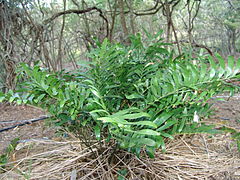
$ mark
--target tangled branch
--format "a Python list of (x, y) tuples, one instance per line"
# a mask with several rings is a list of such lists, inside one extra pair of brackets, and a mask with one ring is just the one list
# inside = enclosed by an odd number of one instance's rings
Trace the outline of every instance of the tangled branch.
[(108, 20), (103, 14), (102, 10), (96, 7), (93, 7), (89, 8), (81, 10), (75, 9), (71, 9), (59, 12), (55, 14), (51, 17), (47, 19), (42, 23), (47, 24), (48, 24), (57, 18), (63, 15), (72, 14), (82, 14), (87, 13), (92, 11), (96, 11), (95, 10), (99, 12), (99, 16), (105, 21), (106, 25), (106, 37), (110, 36), (109, 35), (109, 31)]

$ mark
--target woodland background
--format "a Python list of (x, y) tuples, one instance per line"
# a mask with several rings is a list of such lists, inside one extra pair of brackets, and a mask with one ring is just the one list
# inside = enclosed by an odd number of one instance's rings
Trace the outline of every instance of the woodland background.
[(162, 37), (166, 43), (173, 43), (176, 54), (188, 53), (192, 55), (201, 53), (212, 54), (217, 52), (224, 56), (232, 55), (239, 56), (240, 48), (240, 1), (236, 0), (48, 0), (0, 0), (0, 88), (4, 91), (15, 88), (16, 65), (20, 62), (25, 62), (31, 64), (36, 61), (41, 61), (42, 65), (54, 71), (58, 71), (70, 66), (75, 69), (81, 66), (80, 60), (88, 60), (86, 54), (91, 48), (96, 46), (97, 39), (100, 43), (106, 38), (111, 42), (120, 42), (129, 45), (129, 35), (140, 33), (145, 41), (147, 33), (156, 34), (162, 30), (164, 31)]

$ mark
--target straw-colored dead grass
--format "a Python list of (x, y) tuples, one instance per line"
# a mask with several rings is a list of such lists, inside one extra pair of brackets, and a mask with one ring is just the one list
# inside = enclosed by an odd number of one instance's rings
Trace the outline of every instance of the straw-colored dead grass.
[(162, 153), (159, 149), (156, 153), (155, 159), (150, 159), (143, 153), (141, 159), (124, 151), (115, 152), (113, 147), (104, 145), (97, 151), (98, 144), (88, 148), (79, 141), (75, 139), (68, 141), (38, 140), (34, 141), (25, 147), (18, 147), (20, 150), (14, 152), (12, 156), (12, 162), (6, 165), (5, 172), (0, 175), (0, 179), (8, 180), (15, 179), (45, 179), (58, 180), (68, 179), (91, 180), (95, 179), (104, 180), (111, 180), (118, 179), (120, 170), (127, 170), (126, 179), (133, 180), (168, 180), (172, 180), (176, 179), (181, 180), (195, 179), (199, 180), (204, 179), (221, 180), (240, 179), (240, 158), (236, 147), (232, 142), (229, 135), (218, 135), (210, 138), (208, 135), (196, 135), (192, 136), (184, 136), (178, 137), (173, 141), (166, 143), (167, 149), (167, 153)]

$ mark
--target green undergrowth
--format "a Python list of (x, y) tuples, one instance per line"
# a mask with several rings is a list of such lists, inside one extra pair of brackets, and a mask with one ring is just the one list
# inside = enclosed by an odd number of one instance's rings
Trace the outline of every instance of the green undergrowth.
[(17, 140), (18, 142), (19, 138), (14, 138), (16, 139), (13, 139), (9, 145), (7, 147), (4, 152), (5, 153), (0, 154), (0, 173), (3, 173), (4, 171), (5, 166), (8, 162), (17, 145)]
[(131, 37), (131, 46), (127, 46), (111, 43), (106, 40), (96, 48), (89, 54), (90, 62), (81, 61), (82, 67), (76, 72), (69, 73), (61, 72), (53, 73), (37, 65), (31, 67), (26, 64), (22, 64), (19, 73), (19, 77), (26, 79), (23, 83), (19, 84), (17, 91), (9, 91), (7, 94), (0, 96), (1, 101), (15, 102), (18, 104), (29, 104), (42, 107), (50, 113), (56, 126), (60, 126), (69, 130), (78, 135), (88, 146), (92, 145), (90, 139), (94, 139), (99, 141), (104, 140), (108, 141), (113, 140), (118, 148), (122, 148), (139, 155), (141, 151), (146, 151), (150, 157), (154, 157), (154, 153), (157, 148), (161, 148), (164, 152), (166, 150), (165, 143), (166, 138), (174, 139), (174, 135), (178, 134), (193, 133), (219, 133), (221, 130), (217, 130), (212, 126), (201, 123), (201, 120), (208, 117), (210, 113), (210, 105), (206, 102), (218, 93), (227, 92), (231, 94), (239, 90), (239, 87), (232, 85), (228, 80), (239, 78), (240, 60), (236, 61), (232, 56), (228, 58), (227, 64), (221, 56), (216, 55), (216, 59), (206, 56), (200, 56), (196, 58), (194, 63), (183, 55), (175, 57), (173, 52), (166, 49), (171, 49), (171, 45), (163, 42), (161, 38), (161, 31), (155, 35), (147, 34), (148, 38), (147, 43), (143, 43), (140, 34)]

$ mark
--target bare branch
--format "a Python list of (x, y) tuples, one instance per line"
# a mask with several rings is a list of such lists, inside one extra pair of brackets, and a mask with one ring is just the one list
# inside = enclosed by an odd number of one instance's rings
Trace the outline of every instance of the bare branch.
[(51, 17), (47, 19), (42, 23), (47, 24), (51, 23), (50, 22), (63, 15), (72, 14), (82, 14), (87, 13), (93, 11), (97, 11), (99, 12), (99, 16), (106, 22), (106, 37), (108, 37), (109, 33), (108, 21), (106, 17), (103, 14), (102, 10), (96, 7), (92, 7), (90, 8), (89, 8), (81, 10), (75, 9), (71, 9), (64, 11), (59, 12), (55, 14)]
[(155, 11), (146, 13), (133, 13), (137, 16), (141, 16), (150, 15), (156, 14), (162, 7), (163, 6), (159, 6)]

